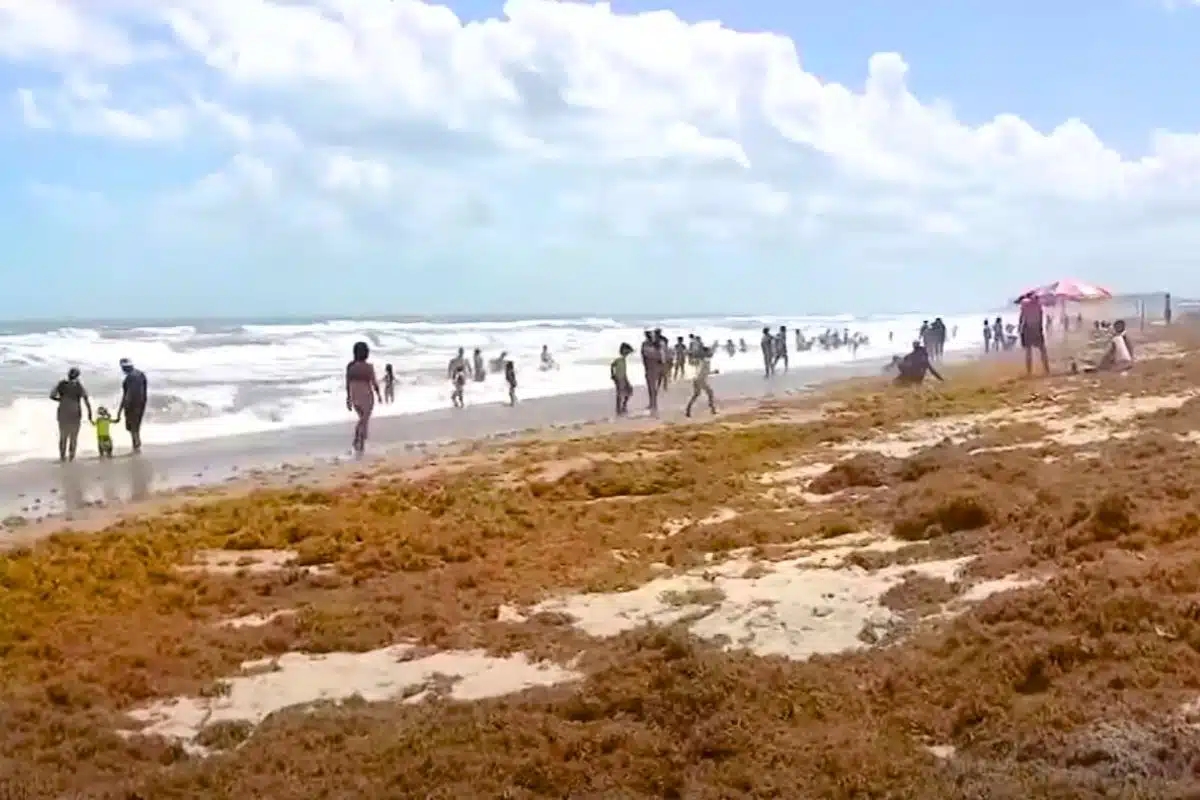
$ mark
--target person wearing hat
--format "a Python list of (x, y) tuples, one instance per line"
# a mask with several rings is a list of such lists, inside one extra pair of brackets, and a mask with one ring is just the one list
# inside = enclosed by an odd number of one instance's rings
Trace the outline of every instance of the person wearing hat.
[(130, 433), (133, 452), (137, 453), (141, 451), (141, 428), (147, 402), (148, 392), (147, 379), (143, 372), (135, 368), (130, 359), (124, 358), (120, 360), (120, 367), (124, 375), (122, 386), (122, 394), (115, 421), (119, 422), (124, 417), (126, 429)]
[(80, 369), (72, 367), (68, 371), (66, 379), (59, 382), (51, 393), (49, 398), (58, 403), (57, 416), (59, 435), (59, 451), (60, 461), (75, 460), (84, 407), (90, 423), (93, 418), (89, 397), (80, 380)]

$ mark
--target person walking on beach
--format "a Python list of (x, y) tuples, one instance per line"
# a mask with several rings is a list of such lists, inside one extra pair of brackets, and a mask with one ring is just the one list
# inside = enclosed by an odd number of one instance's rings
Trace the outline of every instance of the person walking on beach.
[[(786, 326), (781, 325), (778, 331), (774, 347), (774, 362), (782, 361), (785, 373), (789, 370), (789, 346)], [(771, 370), (774, 372), (774, 365)]]
[(124, 375), (122, 386), (122, 395), (118, 408), (116, 421), (120, 422), (124, 418), (126, 428), (130, 435), (133, 453), (140, 453), (142, 448), (141, 429), (148, 400), (148, 382), (144, 373), (134, 367), (130, 359), (124, 358), (118, 363)]
[(648, 396), (648, 409), (653, 415), (658, 413), (658, 398), (663, 366), (661, 349), (653, 331), (647, 330), (641, 346), (641, 353)]
[(762, 329), (761, 347), (764, 366), (764, 378), (768, 378), (773, 377), (775, 365), (775, 339), (768, 326)]
[(710, 412), (715, 415), (717, 411), (714, 398), (714, 393), (709, 382), (709, 376), (716, 373), (711, 369), (711, 359), (713, 355), (713, 349), (706, 348), (700, 352), (700, 358), (696, 367), (696, 373), (693, 379), (693, 393), (686, 406), (685, 416), (690, 417), (695, 402), (702, 394), (706, 395)]
[(369, 424), (376, 400), (382, 401), (379, 386), (374, 368), (368, 361), (370, 351), (367, 342), (355, 342), (352, 349), (353, 358), (347, 365), (345, 378), (347, 410), (355, 412), (358, 418), (354, 432), (352, 448), (356, 455), (360, 455), (364, 452), (369, 430)]
[(79, 369), (73, 367), (68, 370), (66, 378), (58, 383), (50, 395), (50, 399), (57, 403), (57, 420), (59, 435), (59, 458), (60, 462), (74, 461), (76, 457), (78, 439), (85, 406), (89, 423), (93, 421), (93, 414), (89, 396), (79, 379), (80, 373)]
[(615, 397), (615, 412), (617, 416), (623, 416), (627, 414), (629, 400), (634, 392), (628, 377), (627, 357), (633, 352), (633, 347), (627, 343), (621, 343), (619, 350), (619, 356), (612, 361), (610, 367), (610, 375), (614, 385)]
[[(486, 371), (484, 362), (484, 358), (480, 349), (476, 348), (473, 353), (473, 380), (480, 383), (486, 379)], [(461, 347), (459, 352), (461, 357), (463, 351)]]
[(385, 365), (384, 384), (384, 402), (387, 404), (393, 404), (395, 395), (395, 383), (396, 379), (394, 373), (393, 365), (389, 363)]
[[(448, 362), (447, 375), (452, 383), (453, 388), (451, 396), (452, 405), (455, 409), (465, 407), (464, 396), (464, 391), (468, 373), (470, 369), (466, 361), (463, 348), (459, 348), (456, 355)], [(482, 373), (477, 371), (476, 376)]]
[(1033, 351), (1038, 350), (1044, 374), (1049, 375), (1050, 369), (1045, 337), (1043, 311), (1040, 300), (1035, 293), (1029, 292), (1018, 299), (1019, 307), (1018, 325), (1020, 344), (1024, 351), (1027, 376), (1033, 373)]

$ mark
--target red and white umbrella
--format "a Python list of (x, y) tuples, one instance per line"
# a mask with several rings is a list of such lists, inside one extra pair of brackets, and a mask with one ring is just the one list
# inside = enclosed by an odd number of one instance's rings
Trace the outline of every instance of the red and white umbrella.
[(1030, 289), (1022, 293), (1021, 298), (1032, 294), (1038, 298), (1043, 304), (1050, 305), (1060, 302), (1084, 302), (1105, 300), (1113, 298), (1110, 290), (1100, 286), (1073, 279), (1062, 279), (1046, 285)]

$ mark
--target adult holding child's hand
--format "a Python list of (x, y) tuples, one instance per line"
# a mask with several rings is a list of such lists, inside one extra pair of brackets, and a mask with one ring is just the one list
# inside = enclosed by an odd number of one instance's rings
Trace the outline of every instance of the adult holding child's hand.
[(60, 461), (74, 460), (76, 456), (79, 432), (82, 424), (83, 410), (86, 406), (88, 422), (92, 422), (93, 416), (89, 397), (80, 380), (80, 369), (72, 367), (68, 372), (66, 378), (58, 383), (50, 395), (50, 399), (58, 403), (57, 416), (59, 435), (59, 453)]

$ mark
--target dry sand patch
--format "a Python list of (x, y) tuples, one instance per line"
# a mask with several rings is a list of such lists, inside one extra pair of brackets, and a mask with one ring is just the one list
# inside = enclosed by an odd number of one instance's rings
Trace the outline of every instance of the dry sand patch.
[(438, 682), (448, 688), (448, 698), (467, 702), (575, 680), (580, 676), (571, 670), (546, 663), (532, 663), (521, 653), (499, 658), (482, 651), (440, 652), (422, 656), (416, 646), (403, 644), (361, 653), (287, 654), (278, 657), (243, 663), (242, 670), (248, 674), (227, 678), (213, 696), (171, 698), (128, 712), (129, 719), (143, 726), (133, 733), (178, 741), (197, 754), (207, 754), (208, 748), (198, 743), (205, 728), (221, 724), (245, 723), (254, 728), (273, 713), (318, 702), (339, 702), (355, 697), (371, 703), (399, 698), (411, 703), (424, 700), (436, 690), (431, 685)]

